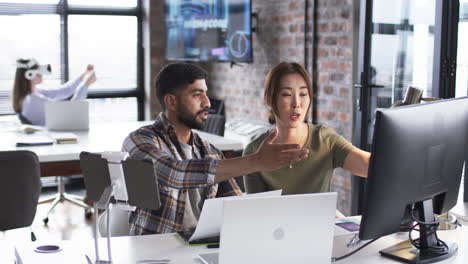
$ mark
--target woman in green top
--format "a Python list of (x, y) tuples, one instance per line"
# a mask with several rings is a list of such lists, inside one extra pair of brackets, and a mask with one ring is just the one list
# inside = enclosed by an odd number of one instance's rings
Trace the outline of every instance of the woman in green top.
[[(335, 133), (333, 129), (320, 125), (308, 124), (304, 122), (309, 112), (311, 101), (311, 86), (309, 74), (300, 64), (282, 62), (272, 69), (266, 78), (264, 99), (271, 112), (270, 122), (275, 124), (278, 134), (274, 142), (279, 143), (298, 144), (302, 147), (310, 149), (309, 155), (306, 159), (274, 171), (252, 173), (244, 177), (245, 186), (248, 193), (253, 193), (272, 190), (282, 189), (284, 194), (298, 194), (303, 193), (326, 192), (330, 191), (330, 185), (333, 169), (337, 167), (341, 167), (355, 175), (367, 178), (367, 173), (370, 154), (355, 147), (341, 136)], [(249, 144), (244, 151), (244, 155), (254, 153), (268, 134), (267, 132)]]

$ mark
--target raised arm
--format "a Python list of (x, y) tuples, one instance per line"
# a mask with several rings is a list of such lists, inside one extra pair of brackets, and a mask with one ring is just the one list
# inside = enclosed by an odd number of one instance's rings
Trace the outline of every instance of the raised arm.
[(309, 150), (305, 148), (300, 148), (300, 146), (296, 144), (277, 144), (273, 143), (278, 134), (277, 129), (274, 129), (270, 135), (268, 135), (255, 153), (242, 157), (224, 160), (221, 160), (216, 174), (215, 181), (220, 182), (232, 177), (235, 177), (261, 171), (272, 171), (307, 158)]
[(362, 177), (367, 177), (368, 173), (369, 162), (371, 153), (362, 150), (358, 148), (354, 148), (354, 149), (350, 151), (346, 158), (344, 162), (343, 168), (353, 174)]
[(139, 134), (132, 134), (124, 140), (123, 151), (129, 152), (132, 157), (139, 159), (147, 159), (152, 160), (154, 164), (155, 174), (161, 184), (175, 188), (193, 188), (204, 187), (218, 183), (234, 177), (240, 176), (258, 171), (271, 171), (286, 165), (303, 159), (307, 157), (308, 153), (308, 149), (299, 149), (299, 145), (289, 144), (276, 144), (272, 143), (278, 133), (276, 131), (267, 137), (256, 153), (243, 157), (224, 160), (209, 158), (200, 159), (180, 160), (173, 158), (165, 148), (163, 143), (156, 140), (150, 136)]
[[(58, 88), (54, 89), (42, 89), (38, 91), (42, 95), (52, 100), (63, 100), (73, 96), (73, 99), (82, 99), (86, 98), (87, 92), (89, 86), (96, 81), (94, 70), (94, 66), (88, 65), (86, 70), (78, 77), (69, 81), (62, 85)], [(77, 90), (78, 86), (81, 88)], [(83, 85), (83, 80), (85, 82)]]

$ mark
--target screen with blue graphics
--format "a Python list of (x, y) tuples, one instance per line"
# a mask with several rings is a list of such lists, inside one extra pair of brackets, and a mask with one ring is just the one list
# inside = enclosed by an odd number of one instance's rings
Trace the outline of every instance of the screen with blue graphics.
[(251, 0), (165, 0), (165, 6), (166, 28), (166, 56), (168, 60), (185, 61), (221, 61), (252, 62), (251, 22)]

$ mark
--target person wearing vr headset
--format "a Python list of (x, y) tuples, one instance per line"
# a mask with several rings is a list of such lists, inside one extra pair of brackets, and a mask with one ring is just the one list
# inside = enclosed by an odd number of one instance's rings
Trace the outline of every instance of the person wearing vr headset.
[(42, 75), (51, 74), (51, 68), (50, 64), (40, 65), (36, 59), (30, 59), (18, 59), (17, 62), (16, 72), (13, 90), (13, 107), (15, 112), (19, 114), (22, 123), (43, 126), (45, 125), (44, 105), (46, 101), (51, 101), (64, 100), (72, 96), (72, 100), (86, 99), (88, 87), (96, 81), (96, 77), (93, 65), (87, 65), (86, 71), (76, 78), (55, 89), (44, 89), (35, 87), (42, 82)]

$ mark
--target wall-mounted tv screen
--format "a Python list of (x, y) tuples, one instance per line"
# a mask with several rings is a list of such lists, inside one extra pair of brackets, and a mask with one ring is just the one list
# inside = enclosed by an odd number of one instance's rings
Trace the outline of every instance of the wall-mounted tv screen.
[(166, 56), (168, 60), (191, 61), (221, 61), (252, 62), (251, 20), (251, 0), (165, 0), (165, 6), (166, 28)]

